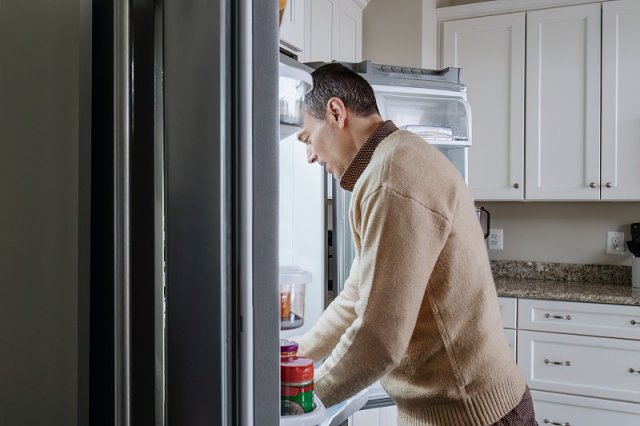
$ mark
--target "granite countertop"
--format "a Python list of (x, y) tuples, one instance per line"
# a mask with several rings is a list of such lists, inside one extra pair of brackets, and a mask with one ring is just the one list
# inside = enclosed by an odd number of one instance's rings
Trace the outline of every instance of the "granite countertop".
[(502, 297), (510, 297), (564, 301), (632, 305), (640, 306), (640, 289), (631, 287), (631, 268), (626, 266), (568, 264), (540, 262), (506, 261), (491, 261), (492, 270), (498, 295)]
[(498, 296), (563, 301), (599, 303), (627, 305), (640, 305), (640, 288), (633, 288), (629, 285), (575, 282), (566, 282), (531, 280), (495, 279)]

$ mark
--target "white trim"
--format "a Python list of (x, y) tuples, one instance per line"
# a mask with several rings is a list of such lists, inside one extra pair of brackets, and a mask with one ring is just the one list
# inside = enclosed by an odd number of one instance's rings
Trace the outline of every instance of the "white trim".
[(601, 3), (613, 0), (491, 0), (493, 1), (439, 8), (435, 9), (438, 22), (489, 15), (517, 12), (573, 5), (593, 3)]
[(362, 9), (364, 10), (367, 6), (370, 0), (352, 0), (354, 3)]

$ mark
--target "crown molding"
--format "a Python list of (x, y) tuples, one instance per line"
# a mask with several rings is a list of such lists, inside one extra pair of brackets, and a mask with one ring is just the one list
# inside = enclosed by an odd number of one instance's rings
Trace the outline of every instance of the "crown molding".
[(518, 12), (522, 12), (532, 10), (584, 4), (605, 2), (610, 0), (493, 0), (476, 3), (438, 8), (436, 10), (436, 16), (438, 22), (460, 19), (490, 15)]
[(360, 8), (364, 10), (368, 4), (370, 0), (354, 0), (352, 1), (360, 7)]

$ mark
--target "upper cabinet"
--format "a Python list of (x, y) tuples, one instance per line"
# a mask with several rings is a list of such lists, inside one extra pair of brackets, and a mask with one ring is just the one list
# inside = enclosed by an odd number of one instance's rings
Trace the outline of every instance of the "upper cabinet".
[(640, 154), (640, 81), (635, 76), (640, 65), (640, 1), (622, 0), (557, 7), (551, 2), (545, 2), (547, 9), (500, 14), (499, 4), (478, 4), (448, 8), (441, 13), (441, 65), (462, 67), (473, 115), (473, 145), (469, 153), (469, 183), (472, 194), (477, 200), (640, 200), (640, 168), (636, 164)]
[(319, 61), (331, 61), (360, 62), (362, 58), (362, 24), (363, 9), (368, 2), (349, 0), (306, 0), (305, 6), (306, 10), (305, 29), (305, 49), (304, 62)]
[(473, 143), (469, 151), (469, 188), (474, 198), (497, 200), (522, 200), (524, 195), (524, 138), (525, 14), (522, 12), (502, 15), (450, 21), (444, 23), (443, 30), (442, 66), (462, 67), (464, 81), (468, 88), (468, 98), (473, 116)]
[(619, 1), (603, 3), (603, 24), (602, 41), (603, 45), (602, 90), (602, 199), (611, 200), (640, 200), (640, 167), (638, 163), (640, 156), (640, 80), (637, 73), (640, 68), (640, 2), (633, 0)]
[(282, 17), (282, 22), (280, 28), (280, 45), (300, 57), (304, 49), (305, 34), (304, 30), (305, 18), (305, 0), (288, 0), (286, 6), (284, 13)]
[(600, 37), (601, 4), (588, 4), (537, 11), (527, 13), (526, 66), (526, 198), (532, 200), (598, 200), (600, 196)]

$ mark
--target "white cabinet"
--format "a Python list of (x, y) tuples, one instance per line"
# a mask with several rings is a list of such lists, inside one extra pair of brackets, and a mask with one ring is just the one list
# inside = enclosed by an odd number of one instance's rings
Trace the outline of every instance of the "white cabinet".
[(526, 69), (526, 198), (532, 200), (600, 200), (600, 94), (601, 4), (588, 4), (582, 5), (527, 12)]
[(448, 21), (443, 24), (442, 66), (462, 67), (464, 82), (469, 87), (468, 98), (473, 114), (473, 144), (469, 151), (469, 187), (473, 197), (479, 200), (523, 200), (524, 191), (524, 142), (525, 12), (501, 15)]
[(637, 73), (640, 68), (640, 3), (636, 0), (626, 0), (603, 3), (602, 58), (602, 200), (640, 200), (640, 168), (637, 163), (640, 158), (640, 80)]
[(363, 2), (356, 2), (352, 0), (306, 0), (305, 42), (304, 62), (319, 61), (330, 61), (334, 60), (352, 62), (358, 62), (362, 60), (362, 24)]
[(502, 317), (503, 323), (503, 327), (509, 329), (515, 329), (517, 325), (517, 303), (518, 299), (514, 298), (506, 297), (499, 297), (498, 300)]
[(349, 426), (397, 426), (397, 406), (390, 406), (381, 408), (362, 410), (354, 414), (349, 420)]
[(304, 48), (304, 40), (305, 0), (288, 0), (284, 11), (280, 28), (280, 44), (286, 49), (296, 54), (300, 57)]
[(640, 63), (640, 1), (620, 0), (566, 6), (567, 2), (547, 1), (542, 5), (527, 1), (511, 8), (506, 2), (490, 2), (439, 9), (442, 66), (460, 66), (469, 88), (469, 99), (474, 117), (474, 141), (469, 153), (469, 187), (476, 200), (500, 201), (515, 200), (586, 201), (593, 200), (640, 201), (640, 168), (636, 165), (640, 154), (640, 80), (636, 76)]
[(613, 425), (624, 426), (636, 426), (640, 420), (640, 405), (620, 402), (546, 392), (531, 391), (535, 406), (536, 421), (541, 425), (568, 425), (591, 426)]
[(587, 303), (518, 299), (517, 364), (532, 391), (537, 421), (541, 424), (597, 425), (606, 424), (636, 425), (640, 423), (640, 307)]

